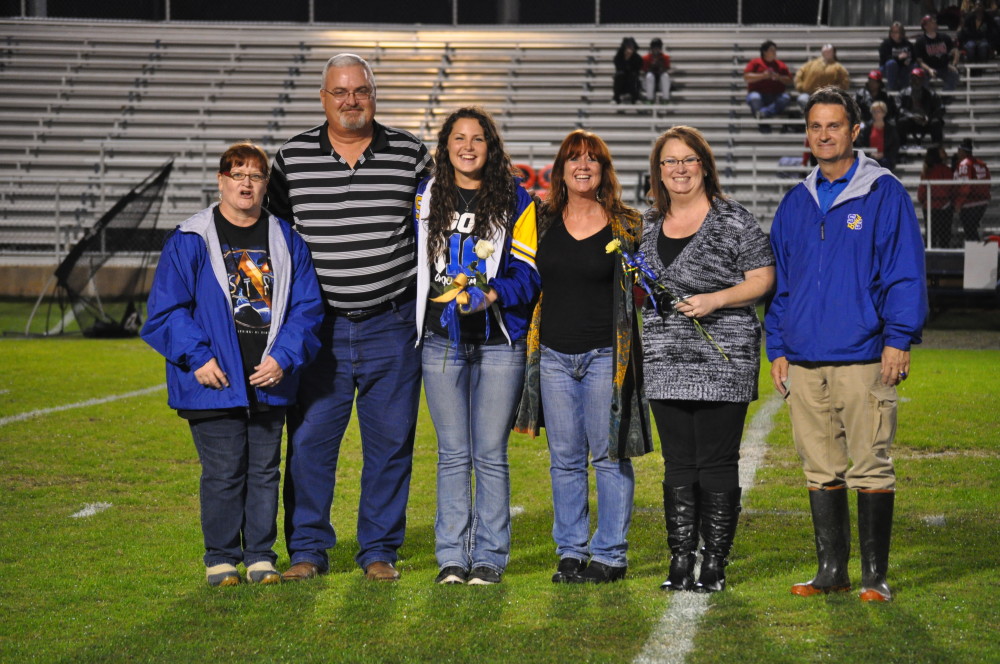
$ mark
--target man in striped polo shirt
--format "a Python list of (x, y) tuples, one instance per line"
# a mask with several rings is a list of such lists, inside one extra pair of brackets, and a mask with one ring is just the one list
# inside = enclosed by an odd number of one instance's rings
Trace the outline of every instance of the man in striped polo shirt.
[(369, 580), (398, 580), (395, 564), (403, 540), (420, 385), (420, 354), (415, 345), (415, 284), (416, 264), (412, 206), (417, 185), (430, 172), (431, 158), (422, 142), (409, 133), (375, 123), (376, 84), (368, 62), (354, 54), (339, 54), (326, 63), (320, 95), (327, 122), (291, 138), (276, 153), (269, 187), (270, 211), (293, 223), (310, 247), (328, 311), (320, 334), (323, 346), (316, 361), (303, 372), (298, 405), (288, 411), (289, 440), (284, 494), (286, 541), (292, 564), (283, 576), (288, 580), (308, 579), (328, 571), (328, 550), (337, 542), (330, 517), (340, 443), (349, 421), (356, 396), (364, 460), (357, 528), (359, 551), (355, 558)]

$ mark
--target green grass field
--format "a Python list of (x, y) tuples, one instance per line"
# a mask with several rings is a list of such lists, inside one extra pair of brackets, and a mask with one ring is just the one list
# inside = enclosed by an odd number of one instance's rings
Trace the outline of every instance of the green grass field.
[[(197, 492), (199, 467), (186, 425), (165, 406), (165, 390), (0, 424), (0, 556), (3, 578), (0, 594), (0, 662), (630, 662), (640, 651), (673, 598), (657, 589), (666, 572), (667, 553), (661, 506), (659, 451), (636, 461), (637, 488), (628, 577), (623, 583), (599, 587), (557, 586), (549, 581), (555, 566), (547, 456), (544, 441), (513, 436), (510, 451), (514, 516), (512, 558), (502, 584), (490, 587), (436, 586), (433, 547), (435, 440), (425, 409), (419, 422), (406, 544), (401, 552), (402, 580), (396, 584), (368, 584), (354, 564), (354, 518), (360, 469), (359, 438), (353, 426), (344, 442), (333, 517), (340, 542), (331, 553), (331, 574), (307, 583), (213, 589), (204, 584)], [(1000, 662), (997, 628), (1000, 623), (1000, 517), (996, 495), (1000, 486), (1000, 351), (916, 349), (911, 379), (901, 387), (901, 423), (895, 450), (899, 488), (890, 576), (897, 600), (889, 605), (862, 605), (854, 594), (804, 599), (789, 594), (790, 584), (810, 578), (816, 569), (807, 499), (784, 408), (775, 417), (766, 461), (748, 492), (728, 574), (730, 588), (710, 598), (710, 607), (698, 624), (688, 662)], [(0, 390), (0, 420), (32, 411), (135, 391), (163, 383), (162, 359), (138, 340), (90, 340), (72, 336), (45, 340), (0, 340), (7, 367)], [(89, 518), (71, 518), (84, 504), (108, 502), (113, 506)], [(855, 544), (851, 572), (856, 584), (860, 575)], [(279, 537), (279, 569), (289, 564)], [(762, 396), (773, 395), (763, 368)]]

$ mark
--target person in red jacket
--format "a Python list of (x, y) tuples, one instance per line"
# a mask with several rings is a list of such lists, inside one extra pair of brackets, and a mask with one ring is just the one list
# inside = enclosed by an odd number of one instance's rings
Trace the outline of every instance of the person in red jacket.
[[(752, 59), (746, 66), (743, 75), (748, 91), (746, 101), (756, 119), (773, 117), (782, 113), (792, 99), (785, 89), (793, 83), (792, 75), (785, 63), (777, 59), (777, 46), (773, 41), (767, 40), (760, 46), (760, 57)], [(770, 133), (771, 127), (762, 123), (759, 127), (761, 133)]]
[[(956, 187), (954, 205), (963, 226), (965, 241), (977, 242), (980, 238), (979, 230), (981, 220), (991, 199), (990, 184), (964, 184)], [(974, 147), (971, 138), (964, 138), (958, 149), (958, 165), (954, 173), (954, 180), (977, 181), (990, 181), (990, 173), (986, 164), (973, 155)]]
[(662, 39), (654, 38), (650, 43), (649, 52), (643, 56), (642, 70), (644, 81), (644, 89), (646, 101), (651, 103), (658, 99), (667, 103), (670, 99), (671, 81), (669, 71), (671, 66), (670, 61), (670, 56), (664, 53)]
[[(942, 147), (935, 146), (927, 149), (920, 178), (921, 182), (918, 189), (918, 201), (924, 209), (926, 223), (931, 240), (931, 246), (935, 248), (949, 248), (951, 244), (952, 208), (952, 198), (954, 187), (949, 184), (927, 185), (924, 181), (953, 180), (952, 172), (947, 163), (947, 155)], [(930, 201), (928, 201), (928, 188), (930, 192)]]

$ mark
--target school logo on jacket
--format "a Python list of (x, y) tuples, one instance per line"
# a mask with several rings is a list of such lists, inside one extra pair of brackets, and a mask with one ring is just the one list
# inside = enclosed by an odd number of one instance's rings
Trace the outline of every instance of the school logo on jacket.
[(862, 229), (862, 219), (861, 215), (854, 213), (847, 215), (847, 227), (852, 230), (858, 231)]

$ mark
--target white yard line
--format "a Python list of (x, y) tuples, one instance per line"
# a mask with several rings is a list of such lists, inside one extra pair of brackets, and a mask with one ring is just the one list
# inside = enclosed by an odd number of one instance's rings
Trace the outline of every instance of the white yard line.
[[(709, 595), (690, 592), (671, 592), (669, 599), (669, 606), (634, 662), (638, 664), (683, 664), (687, 655), (693, 648), (693, 639), (701, 616), (707, 611), (709, 604)], [(763, 403), (752, 419), (741, 443), (741, 455), (739, 476), (744, 498), (753, 485), (757, 469), (762, 465), (767, 448), (766, 439), (773, 426), (773, 417), (784, 401), (775, 394)]]
[(36, 410), (0, 418), (0, 426), (41, 416), (72, 409), (92, 406), (138, 396), (141, 396), (166, 389), (166, 383), (155, 386), (126, 393), (99, 398), (48, 408)]
[(113, 506), (111, 503), (103, 502), (99, 502), (95, 503), (86, 503), (83, 508), (69, 517), (71, 518), (86, 518), (108, 509)]

